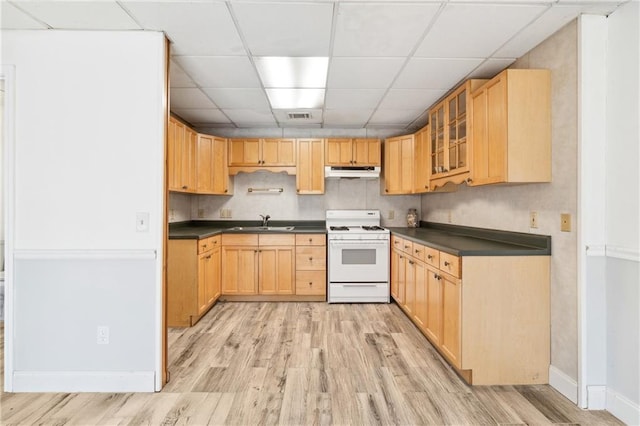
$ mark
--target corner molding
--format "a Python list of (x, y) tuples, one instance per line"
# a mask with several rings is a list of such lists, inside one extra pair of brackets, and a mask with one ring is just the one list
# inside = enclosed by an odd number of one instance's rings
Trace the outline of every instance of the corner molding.
[(572, 402), (577, 405), (578, 399), (578, 385), (576, 381), (556, 367), (552, 365), (549, 368), (549, 385), (555, 389)]
[(602, 410), (606, 409), (607, 390), (606, 386), (600, 385), (593, 385), (591, 386), (587, 386), (587, 399), (588, 403), (587, 410)]

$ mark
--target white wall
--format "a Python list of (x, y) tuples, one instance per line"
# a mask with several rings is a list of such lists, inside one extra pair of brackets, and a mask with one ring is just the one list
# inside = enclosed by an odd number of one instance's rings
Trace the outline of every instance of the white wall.
[[(14, 174), (9, 182), (15, 194), (8, 207), (12, 243), (8, 250), (5, 389), (17, 391), (95, 391), (154, 390), (158, 385), (160, 366), (160, 310), (163, 224), (164, 140), (163, 88), (165, 55), (163, 34), (150, 32), (2, 31), (2, 63), (15, 66), (15, 140), (5, 141), (14, 151)], [(149, 212), (149, 231), (136, 233), (136, 212)], [(110, 327), (110, 344), (97, 345), (97, 326)]]
[(606, 178), (606, 259), (607, 395), (606, 408), (628, 424), (640, 424), (640, 266), (640, 223), (639, 219), (640, 179), (638, 168), (640, 157), (640, 92), (639, 87), (640, 65), (640, 4), (631, 1), (615, 11), (608, 19), (607, 72), (607, 91)]
[[(551, 383), (566, 388), (564, 394), (575, 402), (577, 398), (578, 354), (577, 257), (576, 253), (577, 237), (576, 227), (577, 198), (577, 23), (573, 21), (516, 61), (514, 68), (545, 68), (551, 70), (552, 98), (552, 183), (507, 186), (461, 187), (458, 192), (443, 194), (427, 194), (422, 196), (422, 220), (447, 223), (449, 211), (455, 224), (522, 232), (531, 232), (552, 236), (551, 282)], [(560, 213), (570, 213), (574, 219), (572, 232), (560, 232)], [(538, 229), (529, 229), (529, 214), (532, 210), (538, 212)]]

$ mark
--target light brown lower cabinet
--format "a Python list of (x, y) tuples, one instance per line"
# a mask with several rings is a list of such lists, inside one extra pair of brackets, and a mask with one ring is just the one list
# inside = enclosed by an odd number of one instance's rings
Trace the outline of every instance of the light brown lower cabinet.
[(550, 256), (470, 256), (458, 257), (393, 235), (392, 240), (391, 287), (394, 300), (434, 346), (468, 383), (476, 385), (539, 384), (548, 383), (548, 371), (550, 363), (550, 308), (549, 299), (550, 277)]
[(168, 241), (167, 266), (167, 325), (176, 327), (192, 326), (208, 311), (221, 294), (221, 273), (220, 269), (221, 253), (220, 235), (199, 240), (189, 239), (173, 239)]

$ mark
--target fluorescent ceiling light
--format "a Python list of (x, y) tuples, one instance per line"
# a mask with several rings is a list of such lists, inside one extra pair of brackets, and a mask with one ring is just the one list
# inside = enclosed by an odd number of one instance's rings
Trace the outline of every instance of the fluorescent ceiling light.
[(322, 108), (324, 101), (325, 89), (265, 89), (271, 105), (273, 109), (284, 109), (301, 108), (305, 109), (316, 108)]
[(325, 88), (328, 68), (328, 57), (255, 57), (254, 60), (260, 77), (265, 88)]

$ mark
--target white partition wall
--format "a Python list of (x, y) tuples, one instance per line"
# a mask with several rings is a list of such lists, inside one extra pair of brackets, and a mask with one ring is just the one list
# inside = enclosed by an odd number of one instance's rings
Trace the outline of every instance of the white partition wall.
[[(13, 92), (12, 117), (13, 136), (4, 142), (11, 154), (7, 214), (7, 294), (5, 330), (5, 391), (154, 391), (160, 388), (162, 251), (164, 198), (164, 92), (165, 54), (163, 34), (151, 32), (51, 31), (2, 31), (2, 66), (13, 69)], [(140, 214), (147, 219), (141, 228), (136, 225)]]

